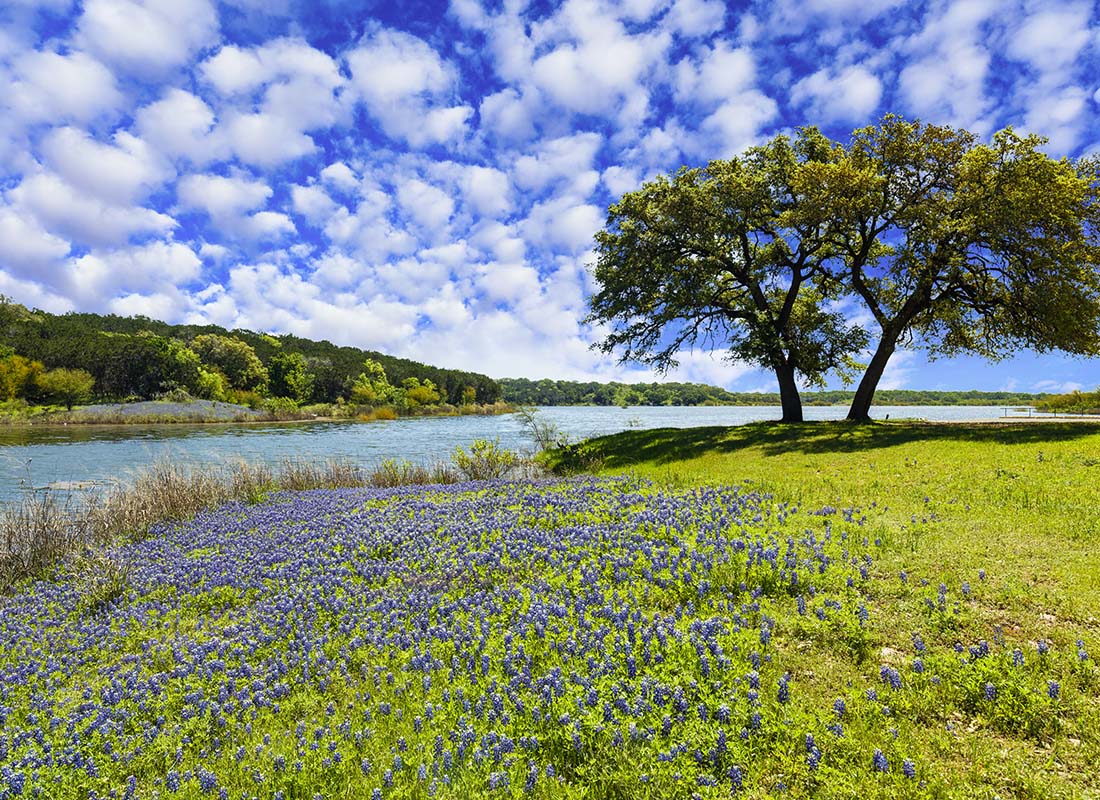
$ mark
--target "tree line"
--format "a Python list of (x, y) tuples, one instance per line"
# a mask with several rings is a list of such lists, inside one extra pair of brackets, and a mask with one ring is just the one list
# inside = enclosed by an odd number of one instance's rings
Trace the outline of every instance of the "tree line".
[[(0, 399), (59, 399), (56, 387), (44, 386), (38, 378), (60, 369), (84, 373), (85, 391), (76, 394), (106, 400), (150, 399), (179, 390), (196, 397), (253, 405), (273, 399), (297, 405), (344, 401), (393, 405), (490, 404), (500, 400), (500, 388), (494, 380), (482, 374), (439, 368), (384, 354), (286, 335), (276, 336), (239, 329), (231, 331), (216, 325), (172, 325), (147, 318), (84, 313), (52, 314), (0, 298)], [(374, 380), (376, 392), (364, 393), (364, 387)]]
[(587, 321), (610, 331), (595, 347), (664, 371), (692, 346), (725, 350), (729, 358), (774, 371), (785, 421), (802, 420), (801, 382), (823, 387), (830, 372), (857, 383), (847, 418), (866, 421), (883, 370), (897, 347), (920, 346), (934, 357), (971, 353), (997, 360), (1023, 348), (1092, 356), (1100, 350), (1100, 156), (1054, 159), (1039, 150), (1046, 139), (1002, 129), (984, 144), (968, 131), (887, 116), (878, 124), (855, 130), (847, 143), (832, 141), (811, 125), (791, 137), (781, 135), (737, 157), (655, 178), (610, 206), (605, 228), (596, 235), (595, 283)]
[[(711, 385), (673, 382), (661, 383), (580, 382), (544, 379), (498, 378), (504, 402), (517, 405), (672, 406), (727, 405), (742, 406), (780, 406), (780, 395), (776, 392), (733, 392)], [(916, 390), (880, 390), (876, 395), (876, 402), (882, 405), (998, 405), (1033, 403), (1047, 396), (1042, 394), (1003, 392)], [(849, 404), (855, 394), (851, 390), (803, 392), (802, 397), (803, 405), (828, 405)]]

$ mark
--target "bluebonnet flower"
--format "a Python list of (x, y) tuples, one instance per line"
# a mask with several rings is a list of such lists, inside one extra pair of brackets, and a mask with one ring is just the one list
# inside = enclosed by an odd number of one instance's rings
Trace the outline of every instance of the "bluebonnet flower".
[(909, 779), (915, 779), (916, 775), (916, 771), (914, 763), (911, 760), (907, 759), (903, 761), (902, 767), (902, 771), (905, 777)]
[(1052, 680), (1048, 680), (1048, 696), (1052, 699), (1058, 699), (1060, 694), (1060, 685), (1058, 681)]
[(880, 749), (876, 749), (874, 752), (872, 761), (873, 767), (876, 771), (883, 772), (889, 772), (889, 765), (886, 757)]
[(986, 682), (983, 688), (984, 697), (987, 701), (991, 701), (995, 699), (997, 693), (996, 686), (992, 683)]

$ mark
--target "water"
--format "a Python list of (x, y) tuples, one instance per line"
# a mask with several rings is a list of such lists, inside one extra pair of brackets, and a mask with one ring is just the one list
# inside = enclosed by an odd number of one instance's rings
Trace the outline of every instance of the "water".
[[(345, 459), (370, 467), (389, 457), (425, 464), (448, 459), (456, 446), (465, 446), (477, 438), (499, 439), (502, 446), (519, 452), (532, 446), (514, 415), (402, 419), (386, 422), (159, 425), (0, 427), (0, 502), (13, 502), (26, 487), (79, 487), (125, 481), (131, 474), (162, 458), (191, 465), (234, 463), (240, 460), (277, 464), (286, 459), (320, 460)], [(780, 418), (779, 407), (555, 407), (539, 409), (539, 417), (556, 425), (573, 440), (630, 429), (731, 425)], [(918, 418), (937, 421), (979, 419), (1001, 416), (1002, 408), (987, 406), (875, 407), (875, 418)], [(805, 407), (807, 420), (843, 419), (846, 406)]]

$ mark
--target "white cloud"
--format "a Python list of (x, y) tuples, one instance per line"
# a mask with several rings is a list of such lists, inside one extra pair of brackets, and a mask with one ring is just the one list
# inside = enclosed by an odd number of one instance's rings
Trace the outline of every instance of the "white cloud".
[(189, 247), (180, 243), (155, 242), (147, 245), (107, 251), (95, 250), (88, 254), (72, 260), (66, 269), (68, 289), (80, 301), (101, 306), (103, 301), (124, 294), (158, 293), (169, 287), (182, 287), (198, 279), (201, 275), (202, 261)]
[(295, 185), (291, 187), (292, 201), (296, 212), (303, 216), (313, 225), (317, 225), (326, 221), (336, 212), (338, 206), (320, 185), (307, 186)]
[(115, 145), (108, 145), (95, 141), (84, 131), (70, 127), (53, 129), (41, 142), (41, 149), (51, 167), (69, 184), (90, 195), (114, 204), (128, 204), (139, 201), (173, 175), (171, 169), (158, 158), (143, 140), (123, 131), (114, 134)]
[(146, 75), (150, 70), (157, 71), (178, 67), (186, 63), (194, 52), (218, 38), (218, 18), (214, 6), (207, 0), (173, 0), (167, 2), (132, 0), (86, 0), (78, 25), (77, 40), (104, 60), (125, 70)]
[(745, 47), (731, 48), (726, 41), (720, 41), (712, 47), (706, 48), (696, 57), (681, 60), (675, 67), (675, 86), (677, 98), (682, 102), (721, 102), (754, 86), (756, 75), (755, 59), (750, 48)]
[(572, 181), (580, 174), (590, 171), (603, 139), (597, 134), (589, 132), (558, 138), (542, 143), (534, 153), (523, 156), (516, 160), (513, 176), (515, 182), (520, 188), (541, 191), (561, 181)]
[(467, 204), (480, 216), (497, 217), (507, 214), (512, 208), (511, 185), (507, 175), (503, 172), (493, 168), (481, 166), (471, 166), (465, 172), (462, 183)]
[(239, 176), (231, 177), (202, 174), (184, 176), (177, 184), (177, 195), (183, 207), (205, 211), (217, 229), (232, 237), (250, 240), (271, 240), (296, 231), (292, 221), (285, 214), (261, 209), (273, 192), (268, 184)]
[[(269, 168), (313, 153), (318, 148), (306, 131), (333, 127), (346, 119), (348, 108), (343, 95), (345, 81), (336, 62), (327, 54), (296, 38), (280, 38), (255, 48), (245, 49), (232, 45), (225, 46), (200, 66), (202, 74), (230, 104), (222, 115), (224, 121), (218, 132), (239, 159), (251, 165)], [(249, 101), (252, 94), (262, 90), (262, 100), (257, 107)]]
[(290, 121), (280, 116), (266, 113), (241, 114), (235, 112), (227, 116), (224, 126), (226, 140), (243, 163), (263, 167), (272, 167), (314, 152), (317, 148), (312, 138), (300, 130)]
[(43, 227), (54, 233), (65, 235), (77, 243), (100, 246), (108, 246), (125, 242), (130, 236), (144, 234), (165, 235), (176, 227), (176, 222), (169, 216), (151, 209), (107, 202), (96, 197), (90, 197), (68, 184), (55, 174), (44, 172), (25, 177), (9, 194), (11, 200), (17, 205), (29, 210)]
[(815, 118), (833, 121), (864, 122), (877, 108), (882, 95), (882, 83), (876, 76), (861, 66), (849, 66), (839, 71), (824, 68), (797, 81), (792, 87), (791, 98), (796, 104), (807, 105)]
[(1026, 62), (1040, 72), (1062, 69), (1072, 64), (1089, 41), (1091, 33), (1089, 29), (1090, 8), (1088, 3), (1070, 3), (1064, 4), (1039, 5), (1039, 11), (1025, 16), (1010, 36), (1008, 50), (1013, 57)]
[(448, 105), (456, 80), (454, 71), (426, 42), (408, 33), (382, 28), (378, 28), (365, 36), (357, 47), (347, 57), (354, 84), (366, 106), (388, 136), (404, 140), (416, 147), (436, 142), (446, 142), (461, 138), (473, 109), (465, 104)]
[(718, 0), (676, 0), (666, 18), (665, 22), (683, 36), (696, 37), (716, 32), (722, 28), (727, 11), (726, 4)]
[(603, 226), (604, 214), (600, 208), (586, 203), (579, 203), (568, 197), (561, 197), (534, 205), (522, 226), (525, 236), (531, 241), (555, 248), (560, 248), (569, 253), (575, 253), (592, 247), (594, 234)]
[(438, 187), (417, 179), (411, 179), (400, 184), (397, 188), (397, 200), (407, 216), (426, 229), (430, 235), (445, 228), (454, 211), (454, 201), (448, 194)]
[(354, 171), (346, 164), (342, 162), (334, 162), (321, 170), (320, 175), (323, 180), (332, 185), (344, 191), (350, 191), (355, 189), (358, 185), (358, 178)]
[(173, 88), (167, 90), (160, 99), (138, 110), (135, 121), (137, 129), (143, 138), (168, 158), (185, 158), (196, 164), (203, 164), (219, 156), (224, 149), (218, 137), (211, 135), (216, 121), (214, 112), (203, 100), (195, 95), (180, 89)]
[(985, 93), (985, 83), (991, 59), (982, 28), (988, 18), (1000, 10), (1000, 6), (992, 0), (968, 0), (950, 4), (942, 14), (930, 12), (924, 29), (904, 45), (910, 59), (899, 75), (899, 91), (912, 113), (927, 118), (929, 122), (952, 123), (984, 136), (991, 124), (986, 117), (991, 102)]
[(21, 119), (30, 122), (48, 121), (57, 122), (70, 120), (88, 121), (119, 108), (124, 99), (110, 70), (86, 53), (77, 50), (65, 55), (50, 51), (33, 51), (15, 59), (12, 82), (5, 93), (8, 107)]
[(236, 217), (259, 208), (264, 205), (273, 192), (270, 186), (264, 182), (240, 177), (228, 177), (216, 175), (196, 174), (185, 176), (178, 181), (177, 192), (180, 202), (188, 207), (205, 210), (212, 218)]
[(25, 277), (39, 277), (54, 266), (70, 252), (70, 245), (66, 240), (45, 231), (34, 221), (26, 218), (10, 208), (0, 207), (0, 263), (7, 269)]
[(526, 140), (534, 135), (535, 102), (520, 94), (516, 89), (508, 87), (486, 97), (482, 101), (479, 109), (480, 129), (483, 133), (506, 140)]

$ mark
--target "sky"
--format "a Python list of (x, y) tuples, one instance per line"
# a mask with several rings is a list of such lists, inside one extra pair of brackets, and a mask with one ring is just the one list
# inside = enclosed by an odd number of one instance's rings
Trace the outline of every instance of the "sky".
[[(330, 0), (4, 0), (0, 5), (0, 293), (42, 310), (140, 314), (174, 323), (209, 323), (332, 341), (501, 377), (651, 381), (652, 373), (591, 350), (602, 331), (584, 324), (594, 233), (604, 226), (608, 204), (659, 174), (732, 156), (771, 137), (813, 123), (838, 141), (889, 112), (968, 129), (984, 140), (1005, 126), (1049, 136), (1048, 154), (1073, 157), (1100, 150), (1100, 17), (1093, 2), (990, 0), (765, 0), (745, 4), (703, 0), (381, 2)], [(882, 388), (1056, 391), (1100, 385), (1100, 361), (1025, 354), (994, 364), (971, 358), (929, 361), (921, 351), (901, 351), (891, 360)], [(695, 349), (665, 379), (701, 381), (743, 391), (775, 389), (770, 373)]]

